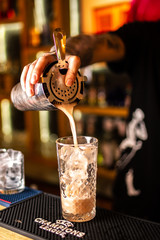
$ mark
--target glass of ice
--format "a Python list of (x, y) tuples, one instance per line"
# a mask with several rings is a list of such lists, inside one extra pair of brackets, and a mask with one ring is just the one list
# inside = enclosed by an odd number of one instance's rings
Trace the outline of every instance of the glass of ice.
[(5, 194), (13, 194), (18, 193), (24, 190), (24, 156), (21, 151), (19, 151), (11, 149), (0, 149), (0, 193)]
[(77, 138), (78, 142), (77, 147), (73, 143), (73, 137), (65, 137), (57, 139), (56, 144), (57, 150), (58, 166), (59, 174), (60, 190), (61, 196), (62, 214), (64, 218), (70, 221), (75, 222), (81, 222), (88, 221), (94, 218), (96, 214), (96, 188), (97, 166), (98, 139), (90, 137), (81, 136)]

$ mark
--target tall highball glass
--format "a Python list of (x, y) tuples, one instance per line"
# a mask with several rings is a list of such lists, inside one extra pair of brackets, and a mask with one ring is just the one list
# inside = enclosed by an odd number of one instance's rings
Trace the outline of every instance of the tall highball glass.
[(57, 151), (59, 178), (61, 198), (62, 212), (63, 217), (68, 220), (74, 222), (81, 222), (88, 221), (94, 218), (96, 214), (96, 189), (97, 167), (98, 141), (96, 138), (87, 136), (80, 136), (76, 139), (78, 140), (78, 144), (76, 147), (73, 143), (73, 137), (65, 137), (57, 139), (56, 143)]

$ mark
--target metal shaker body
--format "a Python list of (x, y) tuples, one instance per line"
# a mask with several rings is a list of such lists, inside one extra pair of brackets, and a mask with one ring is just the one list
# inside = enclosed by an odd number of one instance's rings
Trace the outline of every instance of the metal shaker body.
[(23, 91), (20, 82), (13, 87), (13, 88), (11, 92), (11, 100), (14, 105), (17, 109), (22, 111), (31, 110), (53, 110), (56, 108), (51, 104), (50, 104), (48, 100), (45, 96), (44, 92), (43, 85), (44, 84), (40, 83), (35, 84), (35, 93), (38, 92), (32, 97), (28, 97), (26, 93)]
[(79, 72), (78, 73), (73, 85), (71, 87), (67, 87), (64, 82), (65, 82), (65, 76), (67, 72), (68, 68), (68, 64), (65, 60), (65, 54), (66, 36), (62, 30), (59, 28), (54, 31), (53, 35), (55, 46), (57, 58), (58, 61), (56, 61), (47, 66), (42, 75), (41, 79), (41, 83), (35, 84), (35, 95), (29, 98), (26, 93), (22, 90), (20, 82), (14, 86), (11, 92), (11, 99), (14, 105), (17, 109), (22, 111), (29, 110), (55, 110), (58, 104), (66, 103), (67, 104), (75, 102), (79, 102), (83, 97), (84, 77), (81, 76)]

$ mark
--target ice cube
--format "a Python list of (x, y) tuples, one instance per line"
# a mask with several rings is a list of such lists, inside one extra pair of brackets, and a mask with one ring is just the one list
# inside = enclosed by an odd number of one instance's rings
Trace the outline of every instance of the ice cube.
[(10, 161), (10, 158), (6, 150), (7, 149), (0, 149), (0, 162), (1, 168), (5, 163), (6, 165), (6, 161)]
[(86, 179), (88, 175), (87, 174), (88, 159), (84, 156), (83, 152), (77, 147), (75, 147), (74, 150), (70, 156), (67, 160), (66, 164), (66, 168), (69, 172), (70, 177), (72, 177), (74, 179)]
[(23, 155), (21, 151), (14, 150), (12, 149), (8, 149), (7, 152), (9, 156), (12, 160), (12, 161), (21, 162), (21, 160), (23, 157)]
[(10, 165), (6, 166), (4, 178), (5, 186), (5, 187), (9, 188), (7, 187), (18, 187), (21, 183), (20, 181), (22, 177), (21, 168), (21, 163), (10, 163), (8, 164)]
[(88, 161), (88, 164), (90, 164), (96, 161), (97, 159), (97, 148), (95, 147), (90, 146), (92, 147), (86, 147), (88, 148), (81, 146), (80, 148), (86, 159), (87, 157)]
[(74, 151), (74, 147), (68, 146), (63, 146), (59, 151), (59, 155), (62, 160), (66, 161)]

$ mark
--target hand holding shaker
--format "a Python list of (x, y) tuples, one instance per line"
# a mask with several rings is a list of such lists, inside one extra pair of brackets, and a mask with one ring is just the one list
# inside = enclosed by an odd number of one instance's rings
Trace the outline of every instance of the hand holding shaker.
[(66, 37), (64, 31), (57, 27), (53, 33), (54, 43), (56, 51), (57, 60), (47, 66), (43, 73), (41, 78), (41, 82), (35, 84), (35, 95), (29, 98), (26, 93), (23, 91), (20, 83), (14, 86), (11, 92), (11, 99), (14, 105), (17, 109), (22, 111), (29, 110), (55, 110), (58, 104), (67, 103), (73, 103), (73, 102), (77, 103), (83, 98), (84, 78), (78, 73), (74, 83), (71, 87), (67, 87), (64, 82), (65, 76), (67, 72), (68, 68), (68, 63), (65, 59), (65, 55)]

